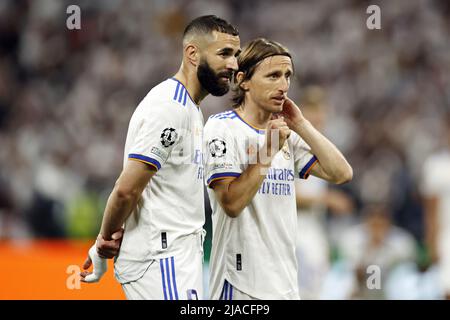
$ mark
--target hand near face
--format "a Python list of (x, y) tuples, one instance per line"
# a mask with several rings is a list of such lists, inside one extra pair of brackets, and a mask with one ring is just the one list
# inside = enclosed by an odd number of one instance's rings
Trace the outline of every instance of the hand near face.
[(266, 133), (265, 142), (263, 146), (263, 153), (260, 152), (260, 158), (262, 154), (268, 157), (266, 158), (262, 157), (261, 159), (263, 164), (269, 164), (278, 151), (284, 146), (285, 141), (289, 138), (291, 131), (282, 116), (278, 116), (274, 115), (267, 125), (266, 129)]
[(305, 119), (300, 109), (290, 98), (286, 97), (286, 101), (285, 99), (283, 106), (283, 109), (278, 115), (283, 117), (288, 126), (291, 130), (295, 130), (295, 127), (299, 125)]

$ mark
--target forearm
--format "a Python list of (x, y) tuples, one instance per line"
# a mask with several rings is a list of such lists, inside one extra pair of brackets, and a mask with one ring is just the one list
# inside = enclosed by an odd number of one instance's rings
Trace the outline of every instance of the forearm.
[(117, 188), (114, 188), (109, 198), (104, 212), (102, 224), (100, 232), (104, 240), (110, 240), (113, 233), (120, 229), (136, 205), (138, 200), (136, 196), (131, 194), (127, 195), (121, 194), (117, 190)]
[(334, 182), (337, 182), (351, 179), (352, 174), (352, 168), (341, 153), (334, 144), (330, 142), (327, 138), (314, 128), (308, 120), (304, 119), (293, 129), (311, 148), (312, 153), (316, 156), (321, 166), (328, 176), (330, 176)]
[(271, 119), (266, 126), (266, 133), (264, 145), (258, 151), (250, 160), (250, 164), (239, 177), (232, 180), (228, 179), (219, 181), (213, 186), (217, 199), (227, 215), (231, 217), (237, 217), (247, 205), (248, 206), (258, 191), (266, 176), (268, 168), (270, 168), (272, 160), (289, 136), (291, 132), (286, 123), (281, 119)]
[(247, 168), (240, 176), (228, 184), (227, 189), (222, 194), (221, 202), (227, 214), (233, 217), (237, 217), (242, 211), (251, 201), (258, 191), (266, 175), (267, 166), (259, 164), (250, 164)]
[(148, 164), (138, 161), (128, 161), (124, 169), (119, 177), (107, 202), (103, 218), (101, 230), (101, 235), (105, 240), (109, 240), (114, 232), (118, 231), (136, 206), (141, 196), (143, 191), (150, 181), (151, 177), (156, 173)]

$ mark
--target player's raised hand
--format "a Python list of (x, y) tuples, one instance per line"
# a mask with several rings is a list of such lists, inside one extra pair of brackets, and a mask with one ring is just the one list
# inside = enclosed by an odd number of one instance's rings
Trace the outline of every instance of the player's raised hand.
[(105, 240), (100, 233), (99, 235), (98, 235), (96, 243), (97, 247), (97, 252), (100, 257), (104, 259), (110, 259), (118, 255), (119, 252), (124, 230), (122, 228), (111, 235), (112, 240)]
[(263, 147), (263, 155), (267, 155), (267, 159), (260, 159), (267, 161), (263, 161), (263, 164), (269, 164), (271, 160), (275, 155), (283, 146), (285, 142), (288, 138), (291, 132), (287, 124), (282, 116), (274, 116), (268, 123), (266, 128), (266, 132), (265, 143)]
[[(82, 283), (83, 282), (90, 283), (94, 283), (99, 281), (103, 275), (107, 270), (107, 260), (100, 258), (97, 252), (95, 243), (90, 249), (88, 253), (88, 257), (84, 263), (83, 266), (84, 271), (80, 273)], [(93, 269), (91, 273), (86, 270), (93, 264)]]
[(295, 131), (295, 127), (303, 120), (305, 119), (300, 109), (290, 98), (286, 97), (286, 98), (283, 105), (283, 110), (277, 115), (283, 117), (289, 128)]

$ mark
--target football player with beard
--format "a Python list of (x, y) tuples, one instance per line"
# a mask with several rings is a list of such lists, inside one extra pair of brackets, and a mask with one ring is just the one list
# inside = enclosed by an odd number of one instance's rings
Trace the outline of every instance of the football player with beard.
[(238, 30), (223, 19), (211, 15), (196, 18), (186, 27), (183, 37), (183, 59), (179, 70), (175, 75), (152, 88), (136, 109), (130, 121), (125, 147), (124, 167), (109, 197), (104, 213), (101, 229), (95, 245), (89, 251), (89, 256), (84, 265), (85, 270), (94, 265), (93, 272), (84, 271), (81, 276), (84, 282), (97, 282), (106, 270), (106, 258), (116, 257), (114, 266), (116, 279), (120, 282), (128, 299), (197, 299), (203, 297), (202, 274), (204, 226), (203, 159), (202, 134), (204, 122), (200, 104), (207, 95), (222, 96), (229, 91), (233, 73), (238, 69), (237, 58), (240, 51), (240, 42)]

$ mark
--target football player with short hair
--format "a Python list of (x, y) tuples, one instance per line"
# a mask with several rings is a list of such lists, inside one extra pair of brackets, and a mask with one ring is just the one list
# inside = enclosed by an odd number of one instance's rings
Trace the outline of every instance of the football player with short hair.
[[(228, 92), (232, 75), (237, 69), (237, 56), (240, 51), (240, 41), (237, 29), (226, 21), (215, 16), (202, 16), (189, 23), (185, 30), (183, 38), (183, 57), (181, 66), (175, 76), (160, 83), (151, 90), (138, 106), (130, 120), (124, 154), (124, 167), (106, 204), (99, 240), (110, 240), (112, 234), (124, 226), (124, 232), (120, 250), (115, 262), (115, 276), (120, 283), (128, 299), (197, 299), (203, 296), (202, 281), (203, 241), (204, 237), (203, 150), (202, 146), (203, 116), (199, 104), (209, 94), (220, 96)], [(83, 272), (82, 277), (85, 282), (97, 282), (105, 270), (106, 261), (97, 256), (110, 257), (117, 252), (107, 252), (98, 246), (91, 248), (85, 269), (89, 267), (93, 258), (94, 273)]]

